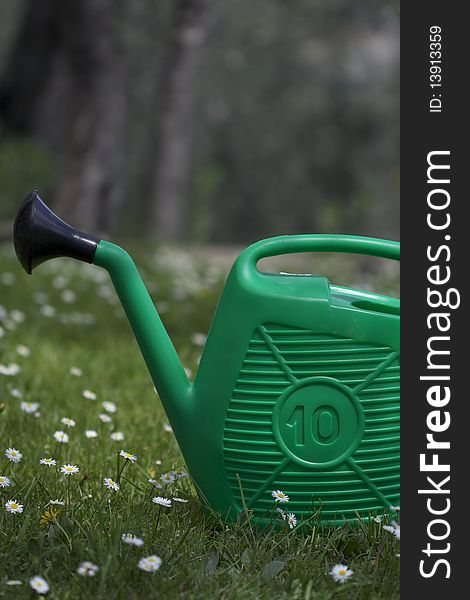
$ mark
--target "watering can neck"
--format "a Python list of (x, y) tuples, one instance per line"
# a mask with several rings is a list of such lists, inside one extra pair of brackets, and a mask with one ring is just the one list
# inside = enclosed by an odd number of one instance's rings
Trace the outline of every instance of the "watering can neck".
[(132, 259), (123, 249), (116, 245), (75, 229), (56, 216), (40, 198), (37, 191), (33, 190), (21, 204), (14, 225), (14, 246), (19, 260), (26, 272), (30, 274), (34, 268), (43, 262), (56, 257), (66, 256), (103, 267), (109, 272), (157, 389), (164, 404), (168, 416), (178, 428), (178, 422), (188, 418), (190, 405), (189, 400), (193, 389), (178, 356)]
[(156, 387), (162, 400), (169, 419), (177, 426), (177, 421), (186, 417), (189, 411), (193, 386), (189, 381), (183, 366), (133, 261), (127, 252), (118, 246), (109, 242), (102, 240), (98, 243), (93, 259), (93, 264), (105, 268), (109, 273), (115, 287)]

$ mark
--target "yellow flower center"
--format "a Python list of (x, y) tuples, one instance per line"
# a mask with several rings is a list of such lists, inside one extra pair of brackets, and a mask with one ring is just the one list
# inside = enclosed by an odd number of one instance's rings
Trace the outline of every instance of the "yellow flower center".
[(346, 575), (346, 570), (342, 569), (341, 568), (338, 572), (339, 575), (342, 576)]
[(18, 503), (14, 502), (13, 501), (10, 505), (11, 508), (14, 509), (18, 509), (19, 506)]

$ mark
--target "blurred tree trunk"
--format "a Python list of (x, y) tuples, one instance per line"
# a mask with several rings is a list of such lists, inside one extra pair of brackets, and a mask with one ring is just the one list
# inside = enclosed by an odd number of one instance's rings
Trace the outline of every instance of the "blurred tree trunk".
[(7, 65), (0, 84), (0, 111), (3, 129), (8, 133), (29, 135), (34, 129), (34, 125), (38, 118), (38, 102), (47, 87), (48, 78), (58, 46), (57, 33), (54, 24), (54, 10), (57, 3), (56, 0), (44, 0), (40, 2), (29, 0), (25, 9), (24, 16)]
[(64, 2), (60, 0), (29, 0), (0, 93), (0, 108), (7, 131), (18, 134), (30, 134), (43, 143), (56, 160), (59, 176), (54, 196), (53, 204), (58, 213), (77, 227), (96, 232), (105, 232), (113, 229), (122, 201), (122, 169), (124, 148), (125, 94), (123, 71), (114, 27), (112, 0), (81, 0), (77, 2)]
[(125, 100), (122, 68), (118, 55), (111, 0), (82, 0), (78, 2), (60, 2), (57, 11), (62, 27), (64, 46), (70, 64), (74, 85), (73, 107), (75, 112), (64, 174), (58, 188), (56, 205), (62, 214), (68, 215), (75, 226), (94, 231), (108, 231), (113, 228), (122, 200), (122, 179)]
[(153, 195), (149, 225), (165, 239), (178, 240), (184, 237), (186, 226), (188, 186), (190, 171), (191, 115), (194, 102), (196, 81), (203, 45), (210, 28), (212, 13), (212, 0), (176, 0), (174, 8), (173, 22), (170, 35), (168, 56), (164, 64), (164, 69), (160, 83), (162, 98), (162, 108), (159, 115), (159, 130), (157, 141), (156, 161), (154, 170)]

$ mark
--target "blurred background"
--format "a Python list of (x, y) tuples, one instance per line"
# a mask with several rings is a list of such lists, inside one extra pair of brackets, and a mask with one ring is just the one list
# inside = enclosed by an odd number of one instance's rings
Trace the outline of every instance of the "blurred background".
[(35, 186), (57, 214), (84, 230), (120, 237), (203, 244), (245, 244), (270, 235), (300, 232), (346, 232), (398, 239), (399, 230), (399, 0), (236, 0), (220, 2), (213, 0), (79, 0), (2, 0), (0, 7), (0, 238), (9, 239), (12, 219), (22, 198)]

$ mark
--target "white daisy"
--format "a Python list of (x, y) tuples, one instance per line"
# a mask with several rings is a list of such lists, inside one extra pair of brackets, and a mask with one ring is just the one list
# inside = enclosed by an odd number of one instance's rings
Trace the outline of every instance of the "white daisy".
[(187, 503), (188, 501), (189, 500), (178, 497), (173, 497), (173, 501), (180, 503)]
[(9, 477), (2, 475), (0, 475), (0, 488), (4, 488), (8, 487), (12, 485), (12, 483)]
[(384, 525), (383, 528), (386, 531), (392, 533), (399, 541), (400, 539), (400, 525), (399, 525), (394, 521), (392, 521), (391, 525)]
[(160, 479), (161, 483), (165, 485), (173, 483), (175, 481), (175, 477), (174, 473), (170, 472), (169, 473), (165, 473), (161, 475)]
[(62, 443), (68, 443), (69, 441), (69, 435), (66, 433), (62, 431), (56, 431), (54, 434), (54, 438), (57, 442)]
[(16, 348), (16, 353), (23, 357), (29, 357), (31, 353), (30, 349), (27, 346), (23, 345), (18, 345)]
[(62, 275), (59, 275), (55, 276), (52, 282), (53, 286), (57, 289), (61, 289), (65, 287), (68, 283), (68, 279)]
[(87, 390), (83, 390), (82, 395), (87, 399), (92, 400), (96, 400), (97, 396), (97, 394), (91, 391), (86, 389)]
[(13, 397), (20, 398), (24, 395), (22, 393), (19, 389), (15, 388), (11, 388), (13, 389), (10, 389), (10, 393)]
[(271, 493), (272, 497), (274, 498), (276, 502), (283, 503), (287, 503), (289, 500), (289, 496), (280, 490), (273, 490)]
[(191, 341), (194, 345), (202, 347), (205, 344), (207, 336), (205, 334), (196, 332), (191, 335)]
[(289, 528), (292, 529), (297, 525), (297, 519), (294, 513), (287, 513), (280, 508), (278, 507), (277, 506), (276, 510), (281, 518), (288, 523)]
[(15, 376), (21, 371), (21, 367), (18, 364), (14, 363), (9, 363), (8, 365), (4, 365), (0, 364), (0, 374), (2, 374), (6, 376)]
[(54, 317), (56, 313), (56, 308), (51, 305), (47, 304), (43, 304), (40, 309), (40, 313), (44, 316), (50, 318)]
[(51, 466), (55, 466), (57, 463), (57, 461), (56, 460), (52, 458), (47, 458), (45, 457), (40, 459), (40, 464), (51, 467)]
[(19, 463), (21, 460), (23, 456), (21, 452), (14, 448), (7, 448), (5, 451), (5, 456), (12, 462)]
[(20, 403), (20, 409), (24, 412), (28, 414), (32, 414), (36, 412), (39, 408), (39, 403), (35, 402), (26, 402), (24, 401)]
[(71, 366), (69, 373), (73, 376), (77, 377), (81, 377), (83, 373), (81, 369), (77, 367), (73, 366), (72, 368)]
[(288, 524), (290, 529), (293, 529), (297, 524), (297, 519), (294, 513), (288, 513), (287, 516), (287, 522)]
[(23, 582), (20, 580), (7, 580), (6, 582), (5, 580), (5, 585), (10, 586), (17, 586), (22, 585)]
[(66, 464), (61, 467), (60, 471), (65, 475), (76, 475), (79, 471), (79, 467), (75, 465), (67, 464)]
[(124, 535), (123, 533), (121, 538), (123, 542), (124, 543), (138, 547), (140, 547), (144, 545), (144, 540), (130, 533), (125, 533)]
[(73, 427), (75, 427), (76, 423), (75, 420), (74, 420), (70, 418), (65, 417), (61, 418), (61, 423), (70, 428)]
[(77, 569), (77, 573), (82, 576), (87, 576), (92, 577), (96, 575), (96, 574), (99, 570), (99, 566), (89, 561), (82, 561), (79, 565)]
[(156, 480), (152, 478), (148, 479), (148, 482), (152, 484), (155, 488), (159, 489), (163, 489), (163, 486)]
[(354, 572), (346, 566), (347, 565), (337, 564), (331, 569), (330, 574), (334, 581), (339, 583), (343, 585)]
[(47, 582), (43, 577), (39, 576), (33, 576), (29, 581), (30, 586), (37, 594), (42, 595), (47, 594), (49, 590), (49, 586)]
[(52, 500), (51, 498), (47, 504), (46, 506), (53, 505), (65, 506), (66, 502), (58, 499)]
[(69, 304), (74, 303), (76, 299), (76, 293), (69, 289), (66, 289), (61, 292), (61, 298), (64, 302)]
[(106, 401), (102, 402), (103, 409), (110, 413), (115, 413), (117, 409), (116, 406), (113, 402)]
[(128, 452), (121, 450), (119, 454), (127, 460), (134, 462), (137, 460), (137, 456)]
[(117, 432), (112, 432), (110, 435), (111, 440), (116, 441), (123, 441), (125, 437), (123, 432), (119, 432), (119, 431)]
[(160, 568), (162, 561), (157, 555), (152, 555), (147, 557), (140, 559), (138, 563), (138, 568), (144, 571), (149, 572), (156, 572)]
[(104, 423), (109, 423), (113, 420), (112, 419), (109, 415), (105, 414), (99, 414), (98, 418)]
[(24, 322), (25, 318), (25, 314), (21, 311), (17, 310), (13, 310), (10, 312), (10, 316), (15, 322), (20, 323)]
[(15, 278), (14, 274), (8, 271), (4, 272), (3, 272), (0, 278), (1, 283), (7, 286), (11, 286), (15, 282)]
[(85, 432), (85, 436), (89, 439), (95, 438), (99, 435), (98, 434), (95, 430), (86, 430)]
[(13, 514), (18, 513), (22, 513), (23, 511), (23, 505), (19, 504), (17, 500), (10, 500), (5, 503), (5, 510)]
[(111, 490), (111, 489), (117, 492), (120, 488), (119, 484), (116, 482), (111, 478), (104, 478), (103, 481), (106, 488)]
[(159, 505), (166, 507), (170, 507), (172, 503), (170, 499), (158, 496), (152, 498), (152, 502)]

